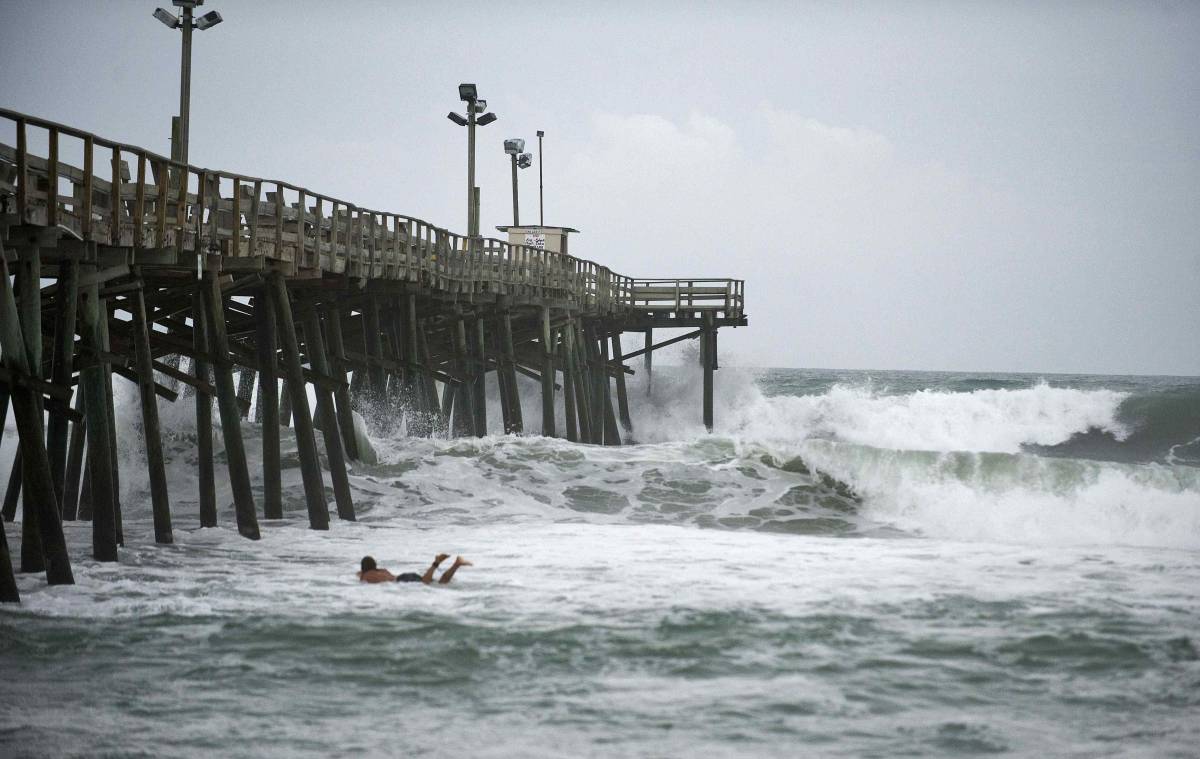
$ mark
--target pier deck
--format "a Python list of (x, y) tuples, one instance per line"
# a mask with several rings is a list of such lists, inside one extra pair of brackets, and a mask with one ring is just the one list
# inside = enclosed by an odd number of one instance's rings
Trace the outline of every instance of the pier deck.
[[(112, 397), (113, 374), (138, 385), (157, 540), (171, 542), (171, 512), (159, 437), (156, 396), (175, 403), (190, 394), (196, 405), (201, 525), (216, 525), (211, 413), (216, 401), (239, 532), (252, 539), (260, 533), (240, 426), (250, 413), (263, 427), (263, 516), (280, 518), (279, 426), (295, 426), (311, 527), (328, 527), (325, 475), (332, 481), (338, 517), (355, 519), (346, 463), (358, 458), (353, 410), (370, 419), (376, 431), (417, 436), (486, 434), (486, 376), (495, 373), (505, 433), (525, 432), (517, 373), (541, 384), (542, 434), (593, 444), (619, 444), (632, 433), (625, 386), (626, 360), (640, 355), (648, 372), (652, 351), (685, 339), (700, 339), (704, 421), (710, 430), (718, 328), (745, 325), (743, 281), (734, 279), (638, 279), (564, 253), (487, 238), (469, 238), (413, 217), (365, 208), (293, 184), (178, 163), (150, 151), (0, 108), (0, 435), (11, 404), (21, 448), (8, 479), (3, 518), (10, 521), (22, 500), (22, 571), (46, 571), (50, 583), (72, 581), (60, 520), (92, 519), (94, 558), (115, 561), (121, 536)], [(6, 542), (0, 525), (0, 600), (16, 600)], [(625, 354), (620, 337), (631, 330), (645, 336), (647, 348)], [(692, 331), (654, 345), (653, 330), (680, 328)], [(326, 453), (327, 472), (319, 465), (318, 436)], [(309, 407), (308, 384), (313, 386), (317, 413)]]

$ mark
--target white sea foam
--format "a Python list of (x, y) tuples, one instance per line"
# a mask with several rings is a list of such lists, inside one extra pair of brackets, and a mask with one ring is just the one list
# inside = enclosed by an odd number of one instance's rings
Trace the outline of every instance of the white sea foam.
[(808, 464), (851, 485), (863, 499), (863, 515), (932, 536), (960, 539), (1064, 545), (1115, 544), (1200, 549), (1200, 472), (1194, 468), (1156, 464), (1139, 465), (1046, 458), (1025, 454), (935, 453), (886, 450), (826, 441), (810, 441), (803, 446), (803, 457)]
[[(765, 396), (755, 384), (752, 372), (728, 370), (721, 372), (717, 431), (743, 438), (777, 442), (822, 438), (902, 450), (1018, 452), (1023, 444), (1055, 445), (1095, 427), (1123, 440), (1129, 432), (1117, 418), (1118, 407), (1128, 395), (1122, 392), (1051, 387), (1045, 383), (1022, 389), (983, 389), (967, 392), (924, 390), (907, 394), (889, 394), (868, 385), (835, 385), (822, 394), (795, 396)], [(675, 439), (698, 431), (697, 409), (687, 375), (675, 378), (675, 385), (664, 389), (660, 400), (645, 416), (650, 424), (638, 427), (639, 439)]]
[[(852, 487), (863, 499), (862, 516), (928, 535), (958, 539), (1055, 544), (1120, 544), (1200, 549), (1200, 470), (1167, 464), (1139, 465), (1048, 458), (1020, 452), (1023, 444), (1056, 445), (1090, 429), (1101, 429), (1122, 440), (1129, 432), (1116, 417), (1126, 393), (1053, 387), (1043, 384), (1017, 389), (983, 389), (967, 392), (929, 390), (893, 395), (868, 385), (835, 385), (824, 393), (801, 396), (766, 396), (748, 371), (722, 371), (716, 433), (732, 436), (744, 452), (765, 447), (783, 461), (795, 456)], [(657, 405), (639, 428), (640, 439), (678, 439), (703, 432), (695, 419), (691, 373), (679, 373), (658, 396)]]

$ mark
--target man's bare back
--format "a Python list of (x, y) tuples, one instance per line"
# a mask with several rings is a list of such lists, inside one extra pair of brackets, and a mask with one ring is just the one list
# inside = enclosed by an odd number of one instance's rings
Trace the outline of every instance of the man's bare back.
[[(357, 576), (363, 582), (369, 583), (400, 582), (420, 582), (426, 584), (433, 584), (435, 571), (444, 560), (450, 558), (448, 554), (441, 553), (436, 556), (432, 563), (422, 576), (415, 573), (403, 573), (398, 576), (385, 569), (378, 567), (373, 557), (365, 555), (361, 562), (361, 569)], [(450, 582), (459, 567), (472, 565), (472, 563), (459, 556), (450, 568), (444, 571), (437, 584), (446, 584)]]

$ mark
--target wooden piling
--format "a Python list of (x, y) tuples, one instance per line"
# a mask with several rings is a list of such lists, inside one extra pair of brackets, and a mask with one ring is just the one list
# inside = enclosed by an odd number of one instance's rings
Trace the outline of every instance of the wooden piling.
[(456, 436), (475, 433), (474, 414), (472, 409), (473, 393), (470, 387), (472, 375), (468, 350), (466, 325), (462, 307), (456, 304), (454, 308), (455, 320), (455, 352), (457, 360), (457, 372), (461, 382), (456, 385), (452, 394), (453, 400), (450, 412), (452, 416), (452, 434)]
[[(368, 295), (363, 313), (364, 347), (366, 354), (377, 362), (383, 358), (379, 304), (375, 295)], [(383, 368), (377, 363), (373, 363), (368, 369), (367, 373), (369, 392), (369, 401), (373, 411), (375, 405), (383, 402), (385, 395), (385, 376)]]
[(613, 356), (612, 364), (615, 365), (616, 372), (615, 376), (619, 418), (621, 424), (627, 436), (632, 433), (632, 425), (629, 407), (623, 359), (623, 353), (620, 332), (614, 332), (611, 337), (611, 344)]
[(353, 412), (345, 370), (346, 358), (340, 309), (335, 305), (330, 305), (325, 308), (326, 325), (329, 353), (327, 360), (328, 375), (341, 383), (333, 394), (336, 405), (337, 424), (341, 435), (343, 448), (348, 459), (360, 460), (353, 418)]
[(591, 424), (591, 417), (589, 400), (591, 396), (588, 384), (585, 380), (586, 366), (582, 359), (581, 335), (577, 326), (579, 320), (573, 320), (566, 325), (567, 347), (566, 352), (570, 379), (577, 410), (579, 433), (579, 442), (593, 443)]
[(93, 558), (98, 561), (117, 561), (117, 538), (115, 508), (113, 501), (114, 487), (112, 474), (115, 467), (115, 450), (111, 449), (105, 385), (105, 366), (99, 359), (103, 344), (101, 328), (102, 319), (108, 317), (100, 302), (98, 285), (93, 284), (81, 289), (79, 306), (83, 345), (90, 360), (80, 374), (80, 390), (84, 395), (84, 408), (88, 441), (87, 447), (90, 514), (92, 522)]
[(714, 425), (713, 399), (714, 383), (713, 373), (716, 363), (716, 330), (713, 325), (714, 321), (712, 312), (705, 312), (703, 318), (704, 328), (701, 338), (703, 346), (703, 416), (704, 424), (708, 432), (712, 432)]
[[(77, 519), (79, 500), (81, 491), (81, 480), (86, 429), (85, 421), (80, 419), (72, 423), (64, 479), (64, 495), (61, 507), (63, 521)], [(83, 393), (79, 389), (75, 394), (74, 408), (78, 412), (83, 412)]]
[(153, 361), (149, 339), (150, 329), (143, 291), (140, 287), (131, 296), (133, 311), (132, 338), (134, 342), (144, 439), (149, 473), (155, 541), (161, 544), (171, 544), (173, 540), (170, 508), (161, 438), (154, 378)]
[(259, 390), (257, 410), (261, 417), (263, 476), (263, 514), (266, 519), (282, 519), (281, 470), (279, 409), (278, 378), (279, 374), (278, 359), (276, 315), (266, 288), (262, 286), (255, 295), (253, 304), (256, 321), (256, 348), (259, 367)]
[(443, 388), (443, 403), (439, 404), (436, 384), (426, 330), (426, 320), (420, 320), (417, 331), (420, 354), (420, 360), (425, 369), (422, 375), (431, 414), (431, 434), (435, 432), (444, 436), (449, 436), (450, 419), (448, 411), (448, 404), (451, 394), (449, 385)]
[[(103, 362), (105, 409), (108, 421), (109, 446), (112, 453), (112, 468), (111, 476), (112, 498), (117, 545), (124, 546), (122, 503), (120, 497), (120, 482), (119, 451), (116, 430), (115, 406), (112, 379), (113, 372), (110, 362)], [(98, 299), (100, 315), (101, 350), (106, 354), (111, 353), (109, 321), (113, 316), (102, 291)]]
[(410, 397), (413, 410), (407, 417), (407, 431), (410, 436), (428, 437), (432, 430), (431, 422), (437, 402), (436, 397), (430, 399), (425, 383), (423, 361), (420, 352), (418, 334), (419, 326), (417, 316), (416, 295), (409, 294), (403, 299), (406, 311), (405, 326), (406, 350), (409, 369), (407, 376), (407, 393)]
[(509, 423), (506, 434), (522, 434), (524, 430), (523, 421), (523, 413), (515, 368), (516, 364), (512, 325), (512, 316), (505, 300), (500, 316), (502, 361), (498, 366), (498, 373), (503, 372), (504, 380), (502, 387), (507, 396), (506, 401), (509, 408)]
[[(542, 434), (547, 437), (552, 437), (556, 436), (554, 391), (555, 387), (555, 372), (554, 351), (552, 339), (550, 307), (542, 306), (540, 310), (541, 322), (541, 345), (543, 357), (541, 379), (542, 411)], [(511, 341), (511, 324), (508, 336)]]
[(286, 378), (282, 380), (282, 390), (280, 394), (278, 410), (278, 417), (280, 426), (286, 428), (292, 426), (292, 410), (291, 401), (292, 395)]
[(472, 376), (469, 384), (472, 395), (471, 409), (473, 416), (473, 428), (475, 437), (484, 437), (487, 433), (486, 390), (485, 384), (487, 361), (485, 326), (485, 320), (477, 314), (474, 320), (474, 345), (472, 367)]
[(240, 424), (241, 417), (229, 354), (222, 295), (218, 278), (214, 272), (206, 271), (201, 286), (208, 325), (208, 343), (217, 393), (217, 404), (221, 422), (227, 465), (234, 502), (236, 521), (239, 534), (254, 541), (261, 538)]
[(601, 386), (600, 400), (602, 405), (604, 417), (604, 444), (611, 446), (621, 446), (621, 438), (613, 408), (611, 384), (609, 374), (609, 347), (602, 328), (597, 329), (597, 341), (599, 353), (597, 367), (597, 379)]
[[(322, 424), (322, 431), (335, 497), (336, 506), (339, 518), (349, 521), (355, 521), (355, 513), (351, 497), (340, 431), (332, 392), (325, 383), (313, 383)], [(323, 377), (330, 377), (331, 373), (323, 339), (320, 314), (315, 308), (310, 308), (304, 330), (305, 348), (312, 370)]]
[[(42, 334), (40, 278), (41, 274), (41, 258), (39, 246), (35, 242), (19, 248), (15, 281), (18, 295), (17, 304), (29, 376), (35, 379), (42, 379)], [(22, 543), (20, 571), (25, 574), (44, 571), (39, 520), (40, 510), (31, 493), (29, 482), (32, 478), (30, 468), (37, 465), (32, 457), (22, 450), (19, 482), (22, 511)], [(37, 434), (41, 438), (43, 413), (40, 395), (35, 395), (37, 426)], [(13, 398), (14, 414), (16, 418), (16, 394)], [(21, 435), (23, 450), (27, 447)]]
[[(77, 257), (71, 256), (60, 261), (55, 308), (56, 317), (51, 376), (51, 381), (57, 386), (70, 387), (72, 375), (77, 315), (79, 263)], [(57, 413), (50, 415), (47, 425), (47, 444), (56, 496), (60, 499), (60, 508), (64, 501), (66, 468), (68, 453), (69, 417), (65, 414)]]
[(0, 519), (0, 603), (20, 603), (20, 596), (14, 574), (3, 521)]
[(574, 382), (570, 368), (573, 364), (573, 360), (570, 356), (568, 348), (569, 327), (565, 327), (559, 330), (559, 338), (556, 347), (558, 362), (562, 369), (562, 382), (564, 402), (564, 413), (567, 439), (571, 442), (578, 442), (580, 438), (577, 423), (577, 414)]
[(294, 418), (294, 425), (311, 530), (327, 530), (329, 523), (328, 505), (325, 497), (312, 420), (310, 413), (294, 320), (286, 286), (281, 274), (273, 272), (268, 276), (268, 290), (275, 311), (280, 345), (284, 359), (285, 384)]
[(643, 369), (645, 376), (645, 380), (646, 396), (652, 396), (652, 382), (653, 328), (645, 328), (645, 342), (643, 356)]
[[(212, 394), (197, 390), (195, 394), (198, 471), (199, 522), (202, 527), (217, 527), (212, 416)], [(205, 311), (204, 297), (197, 289), (192, 297), (193, 348), (202, 355), (208, 354), (208, 321)], [(192, 359), (192, 374), (198, 382), (210, 383), (211, 379), (208, 363), (197, 356)]]
[(14, 456), (6, 486), (2, 512), (2, 521), (11, 522), (15, 520), (16, 511), (20, 502), (20, 497), (23, 465), (19, 443)]

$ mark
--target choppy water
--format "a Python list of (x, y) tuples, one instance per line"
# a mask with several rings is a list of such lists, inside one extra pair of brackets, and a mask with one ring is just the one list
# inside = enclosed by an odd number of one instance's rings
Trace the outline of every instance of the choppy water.
[[(351, 479), (361, 519), (318, 534), (307, 530), (294, 446), (283, 458), (289, 519), (265, 524), (261, 542), (238, 538), (227, 506), (219, 529), (197, 529), (190, 403), (160, 407), (168, 422), (176, 545), (153, 545), (146, 483), (132, 422), (123, 422), (121, 461), (127, 545), (117, 566), (90, 562), (87, 525), (67, 525), (79, 585), (50, 589), (38, 577), (19, 577), (24, 604), (0, 609), (0, 755), (75, 756), (445, 755), (512, 756), (952, 756), (1003, 753), (1033, 756), (1195, 756), (1200, 736), (1200, 390), (1199, 379), (721, 370), (716, 434), (702, 434), (695, 370), (656, 371), (653, 399), (633, 386), (636, 444), (614, 450), (537, 437), (431, 441), (374, 431), (377, 464), (356, 466)], [(420, 570), (438, 550), (474, 559), (449, 587), (360, 586), (352, 573), (365, 552), (392, 569)], [(540, 429), (532, 384), (525, 407), (527, 428)], [(0, 452), (0, 471), (7, 471), (15, 435), (9, 429)]]

